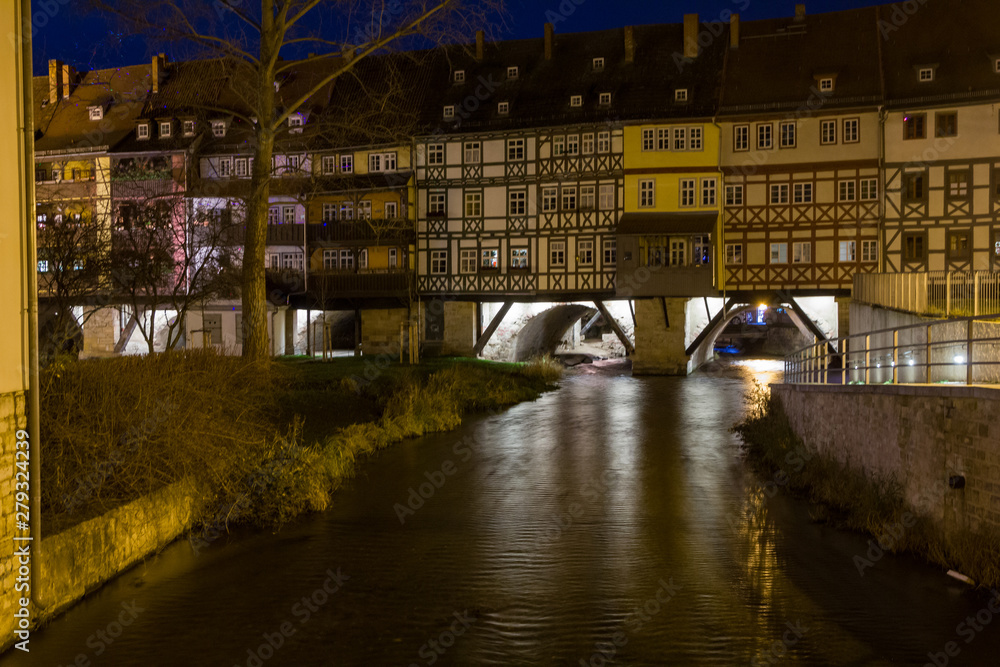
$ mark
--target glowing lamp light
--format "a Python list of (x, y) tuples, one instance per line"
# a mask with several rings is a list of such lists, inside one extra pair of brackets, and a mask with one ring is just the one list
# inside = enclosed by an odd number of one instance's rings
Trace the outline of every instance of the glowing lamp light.
[(911, 366), (913, 366), (915, 362), (913, 361), (915, 360), (911, 359), (908, 362), (908, 364)]
[(965, 363), (965, 357), (961, 355), (956, 355), (953, 359), (954, 363), (960, 365)]

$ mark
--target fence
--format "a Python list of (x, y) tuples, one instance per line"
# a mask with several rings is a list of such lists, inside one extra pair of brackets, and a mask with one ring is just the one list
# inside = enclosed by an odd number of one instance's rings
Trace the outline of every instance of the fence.
[(987, 316), (945, 319), (864, 333), (813, 343), (785, 357), (784, 383), (811, 384), (892, 384), (925, 383), (1000, 384), (1000, 314)]
[(967, 272), (935, 271), (937, 272), (906, 273), (854, 274), (853, 296), (855, 300), (870, 304), (923, 315), (954, 317), (987, 315), (1000, 313), (1000, 273), (987, 271)]

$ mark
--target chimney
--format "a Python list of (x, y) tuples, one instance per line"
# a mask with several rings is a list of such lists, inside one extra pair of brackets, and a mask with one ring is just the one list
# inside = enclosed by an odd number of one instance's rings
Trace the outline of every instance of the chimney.
[(544, 52), (546, 60), (552, 60), (553, 40), (553, 24), (548, 22), (544, 26)]
[(634, 63), (635, 49), (634, 26), (625, 26), (624, 31), (625, 63)]
[(798, 22), (804, 21), (806, 16), (806, 9), (805, 4), (795, 4), (795, 21)]
[(153, 56), (152, 61), (151, 79), (152, 91), (154, 94), (159, 92), (162, 83), (166, 77), (166, 67), (167, 59), (166, 54), (161, 53)]
[(740, 18), (738, 13), (732, 13), (730, 19), (730, 48), (738, 48), (740, 40)]
[(74, 68), (68, 64), (63, 64), (62, 85), (63, 86), (61, 95), (64, 99), (70, 97), (72, 87), (75, 82), (76, 73)]
[(698, 39), (698, 31), (699, 25), (698, 14), (684, 14), (684, 58), (693, 59), (697, 58), (699, 52)]
[(476, 61), (482, 61), (484, 57), (484, 45), (485, 38), (483, 29), (476, 32)]
[(61, 91), (63, 79), (63, 62), (53, 59), (49, 61), (49, 104), (56, 104), (59, 100), (61, 96)]

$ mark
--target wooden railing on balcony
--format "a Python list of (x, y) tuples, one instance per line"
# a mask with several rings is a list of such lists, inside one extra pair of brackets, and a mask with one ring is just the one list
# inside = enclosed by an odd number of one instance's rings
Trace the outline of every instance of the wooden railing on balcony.
[[(305, 238), (305, 225), (299, 224), (268, 224), (266, 230), (266, 245), (288, 245), (303, 246)], [(236, 225), (225, 231), (223, 244), (243, 245), (245, 239), (245, 227), (241, 225)]]
[(416, 237), (412, 221), (401, 219), (391, 220), (380, 220), (332, 221), (311, 223), (307, 225), (307, 237), (310, 243), (379, 242), (412, 243)]
[(412, 273), (406, 269), (380, 272), (318, 271), (310, 274), (309, 283), (309, 291), (322, 298), (377, 296), (404, 296), (410, 292), (412, 281)]

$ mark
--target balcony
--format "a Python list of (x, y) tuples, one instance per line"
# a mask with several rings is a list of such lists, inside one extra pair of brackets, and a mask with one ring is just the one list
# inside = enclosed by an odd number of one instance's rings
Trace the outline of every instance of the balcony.
[(329, 270), (317, 271), (310, 274), (309, 283), (310, 292), (322, 300), (342, 298), (373, 297), (396, 297), (403, 298), (409, 295), (413, 281), (412, 272), (404, 269), (377, 272), (373, 271), (358, 272)]
[[(265, 245), (286, 245), (302, 247), (305, 239), (305, 225), (299, 224), (267, 224)], [(224, 244), (237, 245), (243, 245), (245, 240), (245, 227), (238, 225), (226, 230), (224, 238)]]
[(347, 244), (366, 245), (378, 244), (407, 245), (415, 242), (415, 232), (411, 221), (404, 219), (377, 219), (373, 220), (341, 221), (320, 222), (307, 224), (307, 237), (310, 244), (334, 244), (343, 245)]

